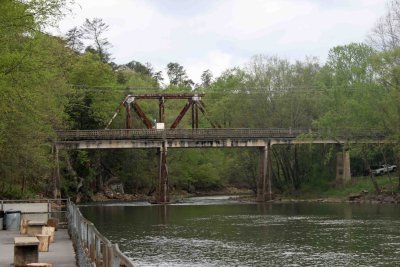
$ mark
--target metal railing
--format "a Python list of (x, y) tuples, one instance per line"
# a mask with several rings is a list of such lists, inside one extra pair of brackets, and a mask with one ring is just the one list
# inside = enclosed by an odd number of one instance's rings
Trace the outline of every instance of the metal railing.
[(301, 134), (310, 133), (310, 130), (306, 129), (282, 129), (278, 128), (262, 129), (256, 129), (237, 128), (233, 129), (167, 129), (163, 130), (153, 129), (121, 129), (99, 130), (81, 130), (57, 131), (58, 139), (63, 141), (74, 140), (113, 140), (130, 139), (134, 140), (139, 139), (150, 139), (154, 140), (161, 139), (215, 139), (220, 138), (224, 139), (229, 138), (266, 138), (270, 137), (281, 138), (295, 138)]
[(78, 207), (71, 202), (68, 202), (68, 207), (69, 227), (71, 236), (75, 244), (77, 253), (77, 260), (80, 267), (92, 266), (111, 267), (132, 267), (134, 266), (127, 256), (120, 251), (117, 244), (113, 244), (98, 231), (92, 222), (83, 217)]
[[(69, 199), (26, 199), (22, 200), (0, 200), (0, 210), (6, 211), (10, 209), (15, 210), (21, 211), (21, 217), (26, 218), (40, 220), (46, 220), (49, 218), (54, 218), (58, 220), (58, 224), (62, 226), (67, 224), (67, 219), (66, 212), (67, 214), (66, 205)], [(40, 205), (34, 205), (38, 203)]]
[(367, 138), (376, 140), (384, 138), (385, 135), (374, 129), (358, 129), (354, 128), (334, 129), (306, 129), (276, 128), (257, 129), (245, 128), (232, 128), (228, 129), (210, 128), (204, 128), (200, 129), (118, 129), (96, 130), (79, 130), (57, 131), (58, 141), (65, 141), (88, 140), (148, 140), (189, 139), (194, 140), (199, 139), (204, 140), (227, 139), (270, 139), (274, 138), (289, 139), (294, 139), (303, 136), (310, 138), (327, 138), (331, 137), (349, 139)]

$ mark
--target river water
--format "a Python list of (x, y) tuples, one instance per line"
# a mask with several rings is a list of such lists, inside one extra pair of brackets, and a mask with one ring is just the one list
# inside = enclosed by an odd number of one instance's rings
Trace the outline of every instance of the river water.
[(222, 197), (192, 198), (175, 205), (152, 205), (145, 203), (115, 203), (81, 206), (84, 216), (93, 222), (100, 231), (113, 242), (118, 243), (121, 250), (131, 258), (136, 266), (400, 266), (400, 206), (394, 205), (304, 203), (260, 204), (232, 201)]

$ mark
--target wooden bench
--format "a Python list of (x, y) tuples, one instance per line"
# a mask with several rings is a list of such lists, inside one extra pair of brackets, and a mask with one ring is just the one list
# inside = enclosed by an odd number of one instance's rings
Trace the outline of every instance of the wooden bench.
[(27, 267), (52, 267), (52, 264), (48, 263), (31, 263), (27, 264)]
[(28, 263), (34, 263), (38, 262), (38, 250), (39, 240), (35, 237), (14, 237), (14, 267), (23, 267), (27, 266)]
[(45, 221), (28, 221), (27, 230), (28, 237), (29, 236), (35, 236), (37, 234), (42, 234), (42, 227), (47, 225)]
[(51, 236), (50, 237), (50, 241), (52, 244), (55, 240), (54, 239), (55, 231), (54, 233), (55, 229), (56, 228), (49, 226), (43, 226), (42, 229), (42, 234), (47, 235)]
[(56, 232), (58, 229), (59, 220), (55, 218), (49, 218), (47, 221), (47, 226), (54, 227)]
[(50, 235), (42, 234), (36, 234), (36, 236), (40, 243), (38, 248), (39, 252), (47, 252), (49, 251), (50, 239)]

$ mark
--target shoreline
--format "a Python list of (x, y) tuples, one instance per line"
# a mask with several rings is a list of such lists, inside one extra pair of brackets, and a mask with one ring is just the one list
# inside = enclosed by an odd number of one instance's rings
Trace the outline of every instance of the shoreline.
[[(273, 200), (265, 201), (265, 203), (341, 203), (375, 204), (400, 204), (400, 193), (393, 194), (385, 192), (380, 194), (368, 193), (353, 194), (343, 197), (323, 197), (313, 196), (302, 198), (295, 196), (285, 195), (287, 196), (277, 195)], [(231, 200), (237, 200), (238, 202), (249, 201), (247, 202), (262, 203), (256, 201), (256, 197), (251, 190), (220, 190), (222, 191), (202, 192), (191, 193), (185, 192), (173, 192), (170, 196), (170, 203), (175, 203), (181, 201), (182, 199), (194, 197), (219, 196), (231, 196)], [(113, 197), (107, 196), (103, 193), (97, 193), (91, 200), (90, 202), (81, 202), (84, 203), (96, 203), (111, 202), (115, 201), (120, 202), (151, 202), (152, 198), (151, 196), (147, 196), (143, 194), (120, 194)]]

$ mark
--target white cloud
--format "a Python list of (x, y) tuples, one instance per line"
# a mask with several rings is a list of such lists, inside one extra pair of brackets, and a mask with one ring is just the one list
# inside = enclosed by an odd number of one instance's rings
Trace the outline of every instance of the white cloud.
[(202, 73), (207, 69), (211, 69), (214, 77), (218, 76), (224, 71), (235, 66), (243, 65), (246, 59), (240, 58), (242, 59), (236, 58), (232, 55), (218, 50), (213, 50), (215, 51), (211, 51), (203, 58), (193, 62), (187, 65), (187, 74), (191, 77), (198, 83), (200, 82), (200, 78)]
[(379, 16), (383, 15), (385, 8), (385, 0), (338, 0), (334, 1), (318, 0), (224, 0), (178, 1), (172, 2), (160, 0), (121, 0), (117, 1), (101, 0), (77, 0), (83, 9), (77, 9), (75, 18), (67, 18), (61, 25), (62, 32), (82, 24), (85, 18), (100, 17), (111, 27), (107, 36), (113, 47), (111, 51), (116, 62), (122, 64), (133, 60), (152, 63), (156, 69), (165, 71), (165, 66), (170, 62), (178, 62), (184, 66), (193, 80), (199, 82), (202, 71), (209, 68), (216, 76), (228, 68), (241, 64), (255, 54), (277, 55), (291, 60), (302, 59), (307, 55), (320, 57), (323, 61), (331, 47), (352, 42), (361, 42), (374, 24)]

